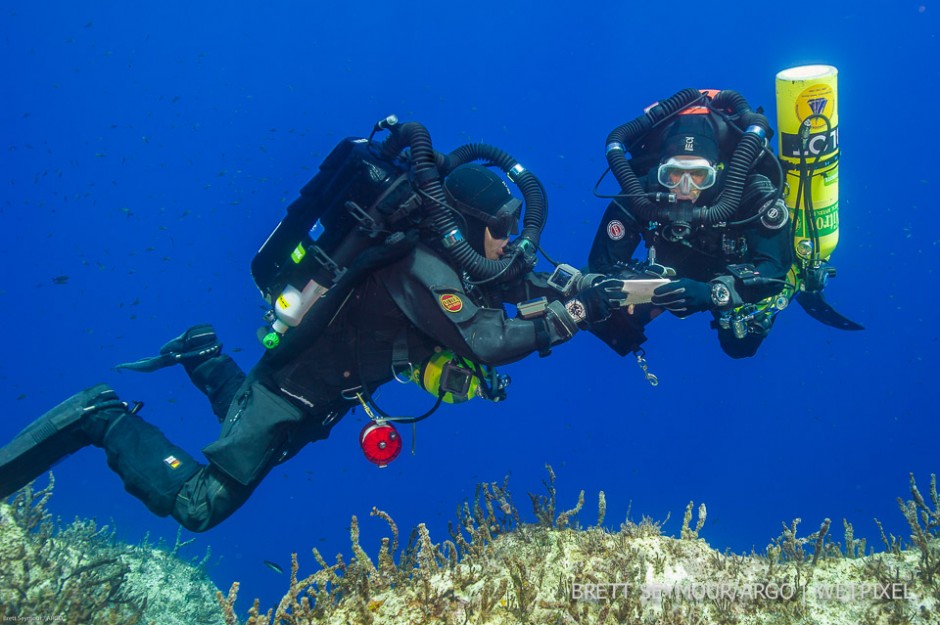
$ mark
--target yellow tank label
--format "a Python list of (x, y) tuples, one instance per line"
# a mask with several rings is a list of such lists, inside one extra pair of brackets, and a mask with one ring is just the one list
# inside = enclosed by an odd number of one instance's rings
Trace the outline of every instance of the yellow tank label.
[[(838, 204), (822, 207), (816, 207), (813, 212), (816, 229), (820, 237), (824, 237), (833, 234), (838, 230), (839, 220)], [(795, 216), (795, 236), (800, 237), (809, 237), (810, 235), (806, 227), (807, 225), (804, 216), (805, 211), (799, 211)]]
[(813, 133), (808, 137), (804, 149), (802, 137), (798, 134), (780, 133), (780, 156), (784, 161), (794, 164), (800, 164), (801, 152), (804, 159), (811, 165), (814, 158), (819, 157), (824, 160), (833, 157), (839, 146), (838, 128), (834, 128), (827, 132)]
[(827, 170), (818, 172), (810, 178), (809, 189), (803, 189), (803, 196), (795, 208), (797, 198), (790, 193), (799, 188), (799, 177), (793, 172), (788, 172), (788, 183), (785, 198), (794, 223), (795, 246), (799, 251), (801, 239), (813, 239), (813, 233), (808, 227), (806, 214), (807, 212), (806, 191), (812, 200), (809, 204), (813, 209), (812, 213), (815, 233), (818, 238), (818, 258), (827, 259), (837, 247), (839, 228), (839, 202), (838, 167), (834, 166)]
[[(797, 165), (800, 156), (808, 158), (819, 156), (824, 160), (833, 156), (838, 150), (838, 106), (837, 73), (833, 67), (831, 72), (802, 77), (799, 72), (793, 73), (792, 69), (778, 74), (776, 85), (778, 116), (778, 133), (781, 158)], [(809, 137), (804, 145), (800, 135), (803, 122), (812, 115), (823, 116), (810, 120)]]
[(280, 296), (279, 296), (277, 300), (280, 307), (285, 310), (291, 308), (290, 304), (286, 298), (282, 295)]
[[(805, 88), (797, 97), (795, 101), (796, 116), (802, 121), (813, 115), (821, 115), (832, 120), (836, 102), (834, 88), (828, 84), (815, 84)], [(822, 130), (825, 126), (824, 120), (817, 118), (810, 121), (812, 131)]]

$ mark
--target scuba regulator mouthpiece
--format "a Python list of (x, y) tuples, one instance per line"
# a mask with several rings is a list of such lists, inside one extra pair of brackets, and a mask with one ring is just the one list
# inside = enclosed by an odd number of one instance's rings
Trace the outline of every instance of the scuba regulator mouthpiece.
[(636, 194), (626, 194), (625, 197), (632, 198), (642, 197), (657, 203), (667, 203), (674, 204), (678, 202), (677, 194), (668, 192), (646, 192), (648, 193)]
[(538, 248), (530, 239), (523, 236), (512, 242), (510, 252), (514, 256), (522, 256), (525, 266), (529, 269), (533, 269), (537, 261), (536, 253)]

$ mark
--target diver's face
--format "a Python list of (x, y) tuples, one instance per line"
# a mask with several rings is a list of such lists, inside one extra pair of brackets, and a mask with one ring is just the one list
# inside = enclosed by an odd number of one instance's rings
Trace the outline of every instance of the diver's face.
[(501, 238), (495, 238), (488, 227), (486, 227), (484, 235), (484, 247), (485, 257), (490, 260), (499, 260), (505, 253), (505, 248), (509, 241), (509, 237)]
[[(669, 182), (667, 186), (676, 195), (677, 199), (695, 202), (701, 194), (703, 188), (711, 185), (706, 183), (708, 175), (706, 170), (691, 168), (687, 169), (679, 168), (667, 169), (666, 176)], [(679, 155), (671, 159), (680, 163), (690, 163), (704, 160), (700, 158), (684, 156)]]

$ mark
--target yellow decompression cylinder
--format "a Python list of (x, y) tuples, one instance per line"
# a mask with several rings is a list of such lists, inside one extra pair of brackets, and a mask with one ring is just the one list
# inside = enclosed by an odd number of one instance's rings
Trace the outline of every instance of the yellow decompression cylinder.
[(795, 225), (794, 247), (798, 258), (793, 273), (814, 261), (828, 260), (838, 243), (839, 229), (838, 163), (839, 159), (837, 81), (838, 70), (834, 67), (825, 65), (810, 65), (791, 68), (778, 73), (776, 77), (776, 92), (779, 138), (779, 156), (786, 170), (786, 184), (783, 196)]

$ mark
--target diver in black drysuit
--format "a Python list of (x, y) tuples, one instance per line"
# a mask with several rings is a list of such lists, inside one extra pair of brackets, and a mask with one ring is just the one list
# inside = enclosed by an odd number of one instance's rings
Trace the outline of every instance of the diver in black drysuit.
[[(299, 327), (286, 335), (284, 345), (266, 354), (247, 375), (224, 353), (210, 325), (197, 326), (162, 347), (160, 356), (183, 365), (194, 384), (206, 394), (222, 426), (219, 438), (202, 450), (209, 464), (201, 464), (137, 415), (137, 406), (120, 401), (113, 390), (103, 384), (80, 392), (39, 419), (0, 451), (0, 497), (5, 497), (43, 472), (61, 457), (87, 445), (104, 447), (109, 465), (122, 479), (126, 488), (158, 516), (171, 515), (192, 532), (208, 530), (234, 513), (275, 465), (293, 456), (308, 443), (327, 438), (331, 429), (357, 401), (356, 392), (365, 395), (412, 365), (445, 348), (484, 366), (515, 362), (533, 352), (548, 353), (553, 346), (565, 342), (589, 322), (606, 318), (622, 296), (620, 280), (588, 287), (566, 305), (579, 304), (587, 318), (573, 319), (559, 293), (547, 286), (543, 277), (530, 272), (510, 283), (468, 287), (457, 270), (426, 242), (412, 248), (394, 263), (377, 270), (356, 287), (331, 324), (308, 343), (291, 343), (291, 336), (301, 336)], [(466, 221), (467, 240), (480, 251), (495, 238), (478, 218), (496, 214), (511, 195), (500, 177), (480, 165), (464, 165), (447, 176), (445, 187), (454, 206), (471, 205), (477, 209)], [(534, 319), (506, 318), (501, 302), (515, 303), (545, 295), (550, 300), (542, 315)]]
[[(639, 267), (645, 270), (665, 267), (674, 270), (673, 282), (656, 289), (652, 303), (633, 306), (632, 315), (627, 308), (615, 311), (609, 319), (592, 327), (591, 331), (622, 355), (636, 351), (645, 340), (644, 327), (664, 309), (680, 317), (706, 311), (712, 312), (721, 348), (734, 359), (754, 356), (773, 324), (774, 316), (766, 315), (749, 324), (745, 337), (735, 336), (734, 330), (719, 323), (722, 312), (742, 304), (755, 303), (779, 293), (793, 261), (792, 238), (782, 201), (776, 198), (777, 223), (769, 228), (757, 214), (777, 197), (777, 189), (766, 176), (755, 172), (747, 176), (741, 201), (733, 219), (744, 224), (722, 223), (712, 225), (692, 224), (688, 217), (693, 204), (710, 206), (718, 201), (723, 191), (722, 171), (718, 170), (713, 185), (703, 189), (690, 201), (681, 199), (675, 203), (661, 202), (652, 220), (644, 221), (631, 209), (629, 198), (617, 198), (609, 204), (601, 220), (590, 251), (588, 264), (590, 271), (626, 278), (649, 278), (654, 276), (630, 270)], [(713, 128), (702, 115), (681, 115), (666, 131), (660, 160), (667, 163), (671, 157), (702, 158), (714, 165), (729, 159), (730, 155), (720, 155)], [(733, 275), (728, 266), (751, 264), (762, 279), (757, 284), (748, 284)], [(666, 192), (659, 179), (657, 165), (639, 178), (647, 192)], [(726, 288), (727, 302), (713, 300), (713, 287), (717, 284)], [(641, 241), (646, 244), (648, 259), (632, 260)]]

